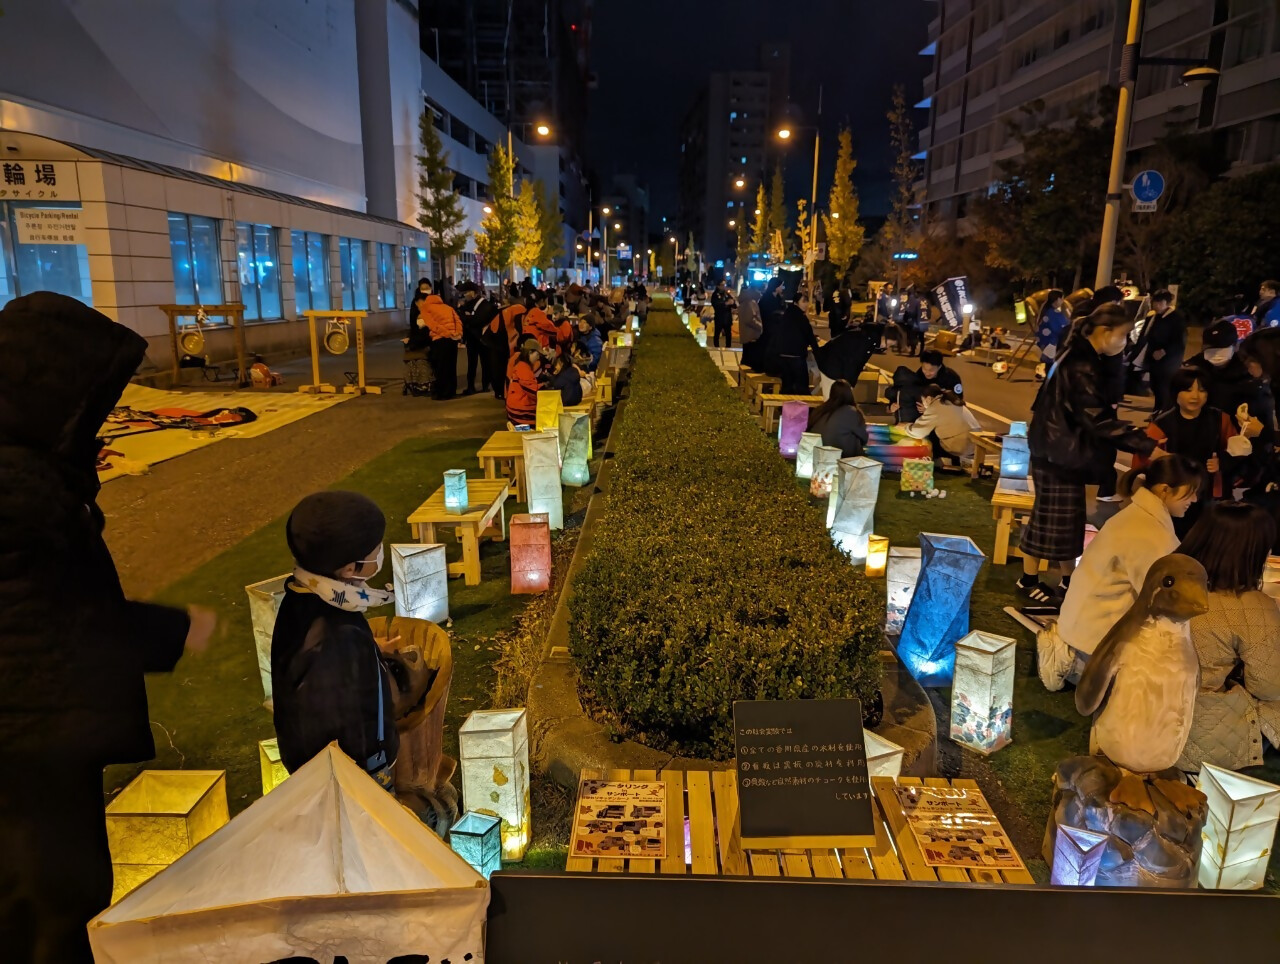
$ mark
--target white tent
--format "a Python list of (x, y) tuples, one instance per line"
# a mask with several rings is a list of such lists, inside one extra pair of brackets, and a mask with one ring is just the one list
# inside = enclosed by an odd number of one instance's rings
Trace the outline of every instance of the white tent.
[(333, 744), (288, 779), (166, 869), (132, 891), (89, 923), (90, 939), (97, 964), (146, 964), (150, 962), (268, 962), (299, 955), (326, 964), (341, 954), (352, 964), (381, 963), (400, 955), (429, 955), (431, 960), (480, 961), (489, 887), (481, 876)]

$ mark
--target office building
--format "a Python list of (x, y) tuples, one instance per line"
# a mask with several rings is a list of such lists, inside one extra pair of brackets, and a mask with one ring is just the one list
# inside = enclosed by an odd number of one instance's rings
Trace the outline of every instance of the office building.
[[(1118, 84), (1129, 6), (1124, 0), (939, 0), (923, 53), (930, 58), (921, 105), (930, 111), (920, 135), (925, 218), (946, 221), (965, 217), (970, 200), (983, 195), (1001, 175), (1000, 163), (1020, 153), (1017, 130), (1067, 121), (1075, 111), (1093, 108), (1102, 87)], [(1225, 157), (1235, 171), (1245, 171), (1280, 158), (1280, 9), (1273, 0), (1149, 0), (1143, 25), (1142, 56), (1198, 58), (1222, 73), (1209, 85), (1179, 86), (1183, 67), (1141, 65), (1138, 70), (1130, 147), (1136, 152), (1173, 133), (1219, 132)]]
[(598, 209), (609, 208), (611, 213), (606, 217), (601, 213), (601, 233), (607, 232), (605, 239), (610, 258), (609, 269), (613, 283), (619, 283), (630, 273), (647, 274), (647, 251), (651, 247), (649, 227), (650, 205), (648, 188), (633, 175), (615, 175), (608, 191), (601, 199)]
[(711, 261), (733, 258), (736, 244), (736, 227), (729, 223), (752, 217), (757, 186), (768, 181), (775, 152), (772, 140), (774, 128), (785, 111), (789, 89), (790, 51), (787, 44), (768, 44), (761, 48), (756, 69), (712, 73), (706, 85), (699, 90), (683, 121), (680, 166), (680, 200), (676, 227), (683, 244), (689, 233)]

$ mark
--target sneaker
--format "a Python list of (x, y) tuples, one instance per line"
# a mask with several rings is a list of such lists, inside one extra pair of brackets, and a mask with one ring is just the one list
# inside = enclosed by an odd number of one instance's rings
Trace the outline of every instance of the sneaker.
[(1037, 634), (1036, 644), (1037, 654), (1037, 672), (1042, 683), (1049, 692), (1056, 692), (1062, 689), (1075, 662), (1075, 654), (1057, 633), (1056, 622)]
[(1039, 580), (1033, 583), (1028, 584), (1019, 579), (1015, 586), (1020, 595), (1039, 606), (1056, 609), (1060, 606), (1062, 597), (1052, 588)]
[(1101, 502), (1113, 503), (1122, 501), (1123, 497), (1117, 493), (1118, 494), (1106, 495), (1099, 495), (1096, 497), (1096, 501)]

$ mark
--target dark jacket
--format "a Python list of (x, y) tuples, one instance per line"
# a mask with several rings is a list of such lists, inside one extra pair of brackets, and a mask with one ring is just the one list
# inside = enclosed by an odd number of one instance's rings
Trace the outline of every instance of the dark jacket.
[(463, 326), (464, 340), (469, 344), (476, 346), (482, 345), (485, 331), (498, 313), (498, 308), (489, 298), (480, 298), (470, 304), (463, 307), (459, 311)]
[(710, 299), (714, 314), (714, 320), (717, 324), (724, 325), (731, 324), (734, 304), (732, 293), (717, 288), (712, 294)]
[(777, 326), (776, 333), (770, 338), (770, 348), (777, 356), (804, 356), (809, 348), (817, 350), (819, 346), (809, 318), (797, 305), (791, 304), (786, 308)]
[(845, 406), (814, 419), (810, 425), (808, 431), (821, 434), (823, 445), (841, 449), (844, 457), (862, 455), (868, 439), (868, 432), (864, 418), (859, 410), (852, 406)]
[(334, 608), (311, 592), (294, 591), (292, 581), (282, 600), (273, 632), (271, 657), (274, 723), (282, 762), (291, 774), (335, 740), (343, 751), (361, 767), (373, 771), (370, 761), (381, 751), (386, 751), (385, 763), (394, 763), (398, 749), (390, 675), (386, 669), (377, 644), (363, 614)]
[(890, 403), (897, 402), (899, 407), (895, 414), (897, 423), (912, 423), (919, 415), (918, 406), (923, 394), (924, 389), (930, 385), (936, 385), (946, 390), (959, 393), (963, 391), (960, 376), (943, 363), (934, 379), (927, 378), (922, 370), (901, 366), (896, 369), (892, 377), (892, 383), (885, 391)]
[[(40, 292), (11, 301), (0, 314), (0, 753), (46, 766), (91, 765), (144, 761), (155, 756), (143, 673), (172, 670), (182, 653), (189, 624), (185, 611), (126, 600), (103, 536), (104, 517), (97, 506), (97, 433), (144, 356), (146, 343), (139, 335), (70, 297)], [(20, 777), (39, 780), (38, 769)]]
[[(1145, 367), (1150, 368), (1153, 363), (1170, 364), (1173, 359), (1181, 360), (1185, 352), (1187, 336), (1187, 325), (1185, 315), (1177, 308), (1162, 317), (1153, 314), (1143, 333), (1146, 347)], [(1151, 354), (1158, 350), (1166, 354), (1160, 359), (1154, 359)]]
[(860, 330), (850, 330), (846, 329), (815, 350), (815, 356), (820, 372), (831, 380), (845, 380), (855, 386), (873, 353), (873, 347), (870, 337)]
[(547, 390), (557, 390), (561, 392), (563, 404), (567, 406), (573, 406), (581, 403), (583, 394), (579, 375), (572, 365), (567, 365), (557, 374), (552, 376), (547, 385)]
[(1113, 474), (1116, 449), (1147, 456), (1154, 450), (1156, 443), (1140, 428), (1118, 419), (1111, 405), (1100, 357), (1088, 339), (1076, 337), (1062, 354), (1039, 390), (1032, 407), (1032, 416), (1028, 434), (1031, 460), (1049, 466), (1062, 479), (1083, 484), (1100, 483)]

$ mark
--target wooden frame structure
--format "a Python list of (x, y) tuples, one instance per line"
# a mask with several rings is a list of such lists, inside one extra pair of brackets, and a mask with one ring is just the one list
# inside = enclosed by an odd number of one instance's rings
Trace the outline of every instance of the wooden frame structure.
[(365, 375), (365, 342), (363, 328), (363, 321), (367, 315), (368, 311), (325, 311), (308, 310), (301, 313), (306, 318), (309, 330), (313, 380), (311, 384), (299, 386), (299, 392), (337, 394), (338, 388), (331, 384), (322, 382), (320, 371), (320, 342), (316, 326), (320, 319), (354, 323), (357, 370), (356, 384), (342, 386), (341, 391), (348, 394), (382, 394), (382, 388), (378, 386), (367, 386)]
[(175, 386), (180, 385), (182, 369), (178, 318), (199, 313), (206, 317), (224, 317), (228, 319), (225, 324), (208, 326), (215, 329), (231, 327), (236, 356), (236, 369), (235, 378), (238, 388), (249, 385), (246, 344), (244, 330), (244, 305), (238, 302), (220, 305), (185, 305), (167, 304), (156, 306), (166, 314), (170, 339), (173, 381)]

